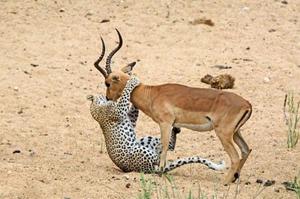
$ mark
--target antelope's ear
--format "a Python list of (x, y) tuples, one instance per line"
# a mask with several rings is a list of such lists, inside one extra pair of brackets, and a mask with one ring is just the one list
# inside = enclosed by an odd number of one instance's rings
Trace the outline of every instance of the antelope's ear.
[(130, 75), (131, 75), (132, 70), (136, 63), (137, 62), (133, 62), (131, 63), (130, 63), (121, 69), (121, 71)]
[(120, 80), (120, 76), (117, 75), (113, 75), (112, 77), (112, 81), (115, 82), (119, 82)]

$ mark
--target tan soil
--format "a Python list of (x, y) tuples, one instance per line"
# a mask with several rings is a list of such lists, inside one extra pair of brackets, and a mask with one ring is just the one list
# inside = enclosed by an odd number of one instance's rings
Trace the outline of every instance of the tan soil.
[[(253, 115), (243, 128), (243, 135), (253, 150), (242, 171), (239, 198), (252, 198), (260, 187), (255, 181), (259, 179), (275, 180), (276, 184), (265, 189), (257, 198), (296, 198), (295, 193), (285, 190), (281, 183), (292, 179), (300, 171), (300, 143), (293, 151), (286, 148), (286, 127), (283, 120), (282, 107), (285, 93), (291, 90), (295, 91), (296, 98), (300, 100), (300, 1), (290, 0), (285, 4), (277, 0), (255, 1), (154, 1), (81, 1), (1, 0), (0, 5), (0, 105), (0, 198), (136, 198), (141, 190), (138, 173), (122, 173), (110, 160), (106, 152), (100, 153), (103, 144), (101, 132), (98, 125), (90, 116), (86, 95), (105, 91), (101, 74), (92, 66), (100, 50), (100, 35), (104, 37), (108, 49), (115, 47), (117, 38), (114, 28), (119, 28), (125, 41), (124, 46), (114, 59), (113, 68), (120, 67), (132, 61), (139, 60), (134, 71), (144, 83), (153, 84), (173, 82), (199, 87), (210, 87), (200, 82), (200, 78), (206, 74), (218, 75), (227, 72), (236, 78), (234, 92), (243, 96), (253, 104)], [(211, 197), (215, 189), (220, 198), (227, 193), (228, 187), (221, 186), (225, 172), (214, 172), (200, 165), (188, 165), (171, 172), (179, 191), (185, 197), (191, 188), (196, 195), (200, 184), (202, 191)], [(208, 157), (215, 161), (225, 160), (228, 166), (229, 160), (214, 132), (199, 133), (184, 129), (179, 136), (176, 152), (169, 153), (169, 159), (193, 155)], [(158, 125), (142, 114), (137, 125), (138, 136), (147, 135), (159, 135)], [(235, 195), (236, 185), (231, 185), (227, 198), (231, 198)], [(211, 19), (214, 26), (191, 22)], [(220, 70), (213, 65), (229, 65), (232, 69)], [(165, 183), (160, 178), (154, 177), (158, 183)], [(105, 19), (109, 19), (108, 23), (99, 23)], [(15, 149), (22, 151), (14, 154)], [(147, 174), (146, 178), (154, 178)], [(30, 64), (37, 64), (36, 68)], [(251, 184), (245, 185), (248, 180)]]

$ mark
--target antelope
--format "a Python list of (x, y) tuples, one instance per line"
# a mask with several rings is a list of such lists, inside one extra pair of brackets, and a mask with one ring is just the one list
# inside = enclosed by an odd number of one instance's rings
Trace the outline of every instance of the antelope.
[[(214, 130), (231, 161), (231, 165), (224, 181), (224, 185), (234, 182), (240, 177), (240, 172), (251, 151), (241, 134), (240, 129), (250, 117), (252, 112), (252, 105), (246, 100), (237, 94), (209, 88), (196, 88), (178, 84), (147, 85), (142, 83), (132, 91), (130, 99), (133, 105), (150, 117), (159, 125), (161, 134), (162, 152), (160, 156), (160, 165), (161, 170), (166, 164), (166, 160), (169, 140), (172, 127), (182, 127), (201, 132)], [(100, 56), (96, 61), (94, 65), (105, 78), (106, 92), (106, 99), (116, 101), (120, 97), (128, 79), (129, 79), (135, 62), (128, 64), (118, 71), (111, 71), (111, 60), (115, 53), (122, 47), (123, 41), (120, 32), (116, 29), (119, 40), (118, 46), (107, 56), (105, 70), (99, 64), (105, 53), (105, 45), (101, 36), (102, 48), (102, 52)], [(241, 160), (239, 154), (234, 145), (235, 142), (241, 152)]]

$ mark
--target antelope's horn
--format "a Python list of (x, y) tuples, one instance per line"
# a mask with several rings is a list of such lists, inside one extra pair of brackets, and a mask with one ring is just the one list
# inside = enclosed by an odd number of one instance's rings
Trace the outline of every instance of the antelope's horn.
[(97, 60), (95, 61), (94, 65), (101, 73), (104, 77), (105, 78), (107, 77), (107, 73), (103, 68), (102, 69), (100, 65), (99, 67), (99, 64), (103, 58), (105, 53), (105, 44), (102, 37), (101, 38), (102, 46), (102, 50), (101, 54)]
[(122, 46), (123, 42), (122, 37), (119, 31), (117, 30), (119, 29), (116, 29), (119, 39), (119, 43), (117, 47), (109, 54), (106, 60), (106, 68), (105, 66), (107, 74), (110, 74), (112, 72), (110, 64), (111, 64), (111, 60), (114, 55)]

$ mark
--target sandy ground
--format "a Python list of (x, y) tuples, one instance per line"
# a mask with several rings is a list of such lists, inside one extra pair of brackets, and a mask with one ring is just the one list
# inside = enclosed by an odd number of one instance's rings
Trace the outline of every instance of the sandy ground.
[[(207, 73), (214, 75), (228, 73), (236, 77), (236, 86), (232, 91), (241, 95), (252, 103), (253, 107), (252, 117), (243, 128), (242, 133), (253, 150), (242, 171), (239, 198), (253, 198), (261, 186), (255, 180), (260, 179), (276, 180), (275, 185), (266, 188), (257, 198), (296, 198), (295, 194), (285, 190), (281, 183), (292, 179), (300, 170), (300, 143), (293, 151), (286, 148), (286, 127), (283, 120), (282, 107), (285, 93), (294, 89), (296, 98), (300, 100), (300, 1), (290, 0), (286, 3), (277, 0), (255, 1), (167, 1), (84, 1), (0, 0), (0, 118), (0, 198), (136, 198), (141, 190), (138, 173), (122, 173), (108, 158), (99, 126), (90, 116), (86, 95), (105, 91), (101, 74), (92, 66), (100, 50), (100, 35), (104, 37), (107, 46), (109, 50), (115, 47), (117, 38), (114, 28), (121, 30), (125, 43), (121, 51), (114, 57), (113, 69), (118, 68), (132, 61), (139, 60), (135, 72), (144, 83), (153, 84), (174, 82), (200, 87), (209, 87), (199, 81)], [(202, 191), (211, 197), (216, 188), (219, 198), (227, 194), (229, 199), (235, 195), (236, 185), (232, 185), (229, 190), (221, 184), (226, 172), (214, 172), (200, 165), (188, 165), (171, 172), (179, 191), (183, 196), (187, 196), (190, 189), (196, 194), (200, 185)], [(168, 154), (170, 159), (192, 155), (200, 155), (216, 161), (225, 160), (228, 166), (229, 160), (214, 132), (199, 133), (184, 129), (178, 138), (177, 151)], [(147, 135), (160, 135), (158, 125), (141, 113), (137, 128), (138, 136)], [(212, 19), (215, 26), (189, 23), (200, 18)], [(219, 70), (213, 65), (227, 65), (233, 68), (225, 70)], [(146, 178), (154, 178), (158, 183), (165, 184), (163, 179), (147, 175)], [(110, 22), (100, 23), (106, 18)], [(21, 153), (12, 153), (18, 149)]]

